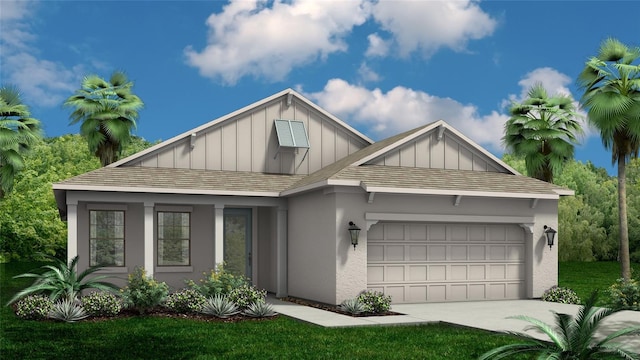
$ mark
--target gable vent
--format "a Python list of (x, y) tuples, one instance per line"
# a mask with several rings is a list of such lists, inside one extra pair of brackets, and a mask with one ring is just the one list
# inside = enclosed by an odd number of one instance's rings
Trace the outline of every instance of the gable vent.
[(305, 126), (302, 121), (290, 120), (284, 120), (276, 119), (275, 124), (279, 145), (280, 147), (303, 148), (310, 148), (309, 142)]

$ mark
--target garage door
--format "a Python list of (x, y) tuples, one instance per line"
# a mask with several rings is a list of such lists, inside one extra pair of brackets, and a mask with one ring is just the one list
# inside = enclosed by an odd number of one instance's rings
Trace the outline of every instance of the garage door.
[(517, 225), (507, 224), (500, 225), (488, 224), (379, 223), (371, 227), (367, 234), (367, 279), (369, 289), (380, 291), (392, 296), (393, 303), (407, 303), (509, 299), (517, 299), (525, 297), (525, 241), (524, 230)]

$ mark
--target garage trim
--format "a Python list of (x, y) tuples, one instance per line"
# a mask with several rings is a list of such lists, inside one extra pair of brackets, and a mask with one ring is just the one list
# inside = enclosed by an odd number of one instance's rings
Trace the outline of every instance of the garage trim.
[(447, 223), (487, 223), (518, 224), (530, 233), (533, 233), (533, 225), (535, 221), (534, 217), (506, 216), (472, 215), (454, 215), (432, 214), (406, 213), (381, 213), (365, 212), (365, 218), (367, 225), (367, 230), (380, 221), (424, 222)]

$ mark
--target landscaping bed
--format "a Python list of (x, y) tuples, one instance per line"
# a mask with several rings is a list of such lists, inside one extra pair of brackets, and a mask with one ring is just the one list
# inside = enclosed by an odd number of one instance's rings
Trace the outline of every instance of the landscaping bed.
[(404, 314), (391, 311), (387, 311), (379, 313), (371, 312), (365, 312), (357, 314), (354, 314), (341, 310), (338, 305), (332, 305), (324, 303), (299, 298), (295, 297), (284, 297), (278, 299), (284, 301), (311, 307), (344, 315), (355, 317), (383, 316), (405, 315)]

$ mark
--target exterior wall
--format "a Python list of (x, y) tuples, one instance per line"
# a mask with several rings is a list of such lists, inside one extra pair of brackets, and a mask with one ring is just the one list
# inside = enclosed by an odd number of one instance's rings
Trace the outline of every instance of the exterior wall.
[[(337, 232), (335, 216), (336, 208), (335, 195), (324, 195), (322, 191), (318, 191), (291, 198), (289, 202), (288, 237), (288, 294), (300, 298), (309, 299), (331, 304), (336, 304), (336, 252)], [(366, 277), (366, 272), (362, 273)]]
[[(99, 273), (112, 275), (117, 278), (109, 280), (122, 287), (126, 285), (127, 274), (133, 272), (136, 266), (145, 267), (144, 248), (145, 230), (145, 203), (153, 203), (153, 271), (154, 278), (165, 282), (174, 290), (185, 287), (184, 279), (196, 280), (203, 278), (203, 272), (208, 272), (215, 267), (215, 249), (216, 239), (215, 206), (236, 207), (254, 207), (254, 253), (253, 266), (258, 285), (275, 292), (276, 282), (275, 268), (276, 262), (275, 251), (276, 241), (275, 216), (277, 207), (286, 207), (286, 199), (210, 196), (201, 196), (138, 194), (83, 192), (69, 192), (67, 200), (70, 204), (77, 203), (77, 252), (79, 256), (78, 270), (82, 271), (89, 266), (89, 209), (125, 210), (125, 266), (105, 268)], [(157, 266), (157, 211), (187, 211), (191, 213), (191, 250), (190, 266)]]
[(373, 203), (367, 203), (368, 194), (364, 193), (342, 192), (336, 188), (336, 225), (346, 233), (348, 221), (353, 221), (362, 228), (358, 245), (355, 251), (348, 247), (348, 233), (336, 238), (337, 259), (336, 268), (336, 304), (355, 296), (366, 287), (367, 227), (376, 223), (366, 219), (366, 213), (445, 215), (446, 221), (459, 222), (465, 221), (456, 220), (456, 216), (474, 217), (492, 216), (494, 220), (502, 216), (506, 219), (516, 216), (533, 219), (533, 234), (524, 228), (525, 236), (527, 265), (527, 297), (540, 297), (543, 291), (557, 283), (557, 245), (550, 252), (543, 235), (543, 226), (548, 225), (557, 229), (557, 200), (539, 200), (535, 208), (531, 208), (531, 201), (527, 199), (493, 199), (464, 197), (458, 206), (453, 206), (454, 196), (421, 196), (376, 194)]
[[(354, 135), (347, 129), (294, 97), (290, 106), (286, 105), (286, 95), (266, 104), (223, 121), (197, 133), (193, 148), (191, 138), (187, 138), (146, 155), (127, 166), (161, 167), (237, 171), (292, 174), (310, 174), (368, 145), (365, 141)], [(305, 157), (306, 149), (279, 148), (274, 123), (274, 119), (298, 120), (305, 123), (311, 147)]]
[(437, 141), (438, 129), (425, 134), (413, 140), (399, 148), (369, 162), (368, 164), (377, 165), (427, 168), (484, 171), (501, 172), (507, 172), (495, 163), (485, 155), (472, 148), (454, 134), (449, 131), (444, 131), (442, 139)]

